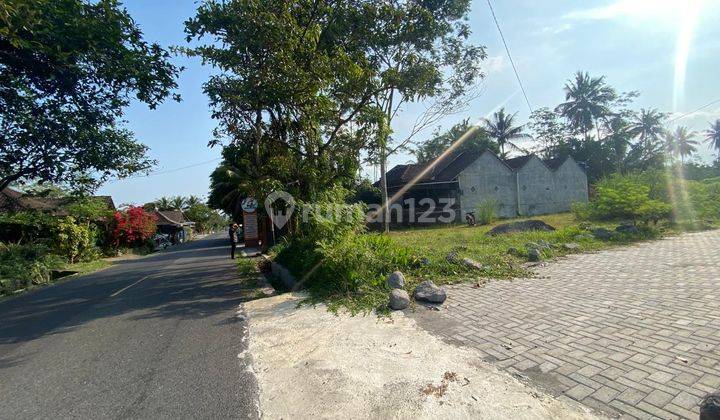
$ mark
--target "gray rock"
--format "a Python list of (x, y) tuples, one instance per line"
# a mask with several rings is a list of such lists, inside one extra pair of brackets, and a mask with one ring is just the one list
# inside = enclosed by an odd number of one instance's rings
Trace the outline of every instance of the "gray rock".
[(399, 289), (394, 289), (390, 292), (389, 299), (389, 308), (393, 310), (402, 310), (408, 307), (410, 302), (410, 298), (408, 294), (405, 290)]
[(446, 255), (446, 260), (449, 262), (453, 263), (457, 261), (458, 257), (458, 252), (456, 251), (452, 251)]
[(469, 258), (463, 258), (462, 263), (466, 266), (472, 269), (481, 270), (483, 269), (483, 265), (478, 262)]
[(617, 226), (615, 230), (619, 233), (635, 235), (641, 233), (635, 224), (631, 222), (625, 222)]
[(542, 239), (538, 241), (538, 246), (543, 249), (551, 249), (555, 246), (554, 245)]
[(607, 240), (612, 239), (614, 235), (613, 232), (608, 230), (604, 228), (597, 228), (592, 231), (593, 236), (598, 239), (603, 240)]
[(536, 248), (531, 248), (529, 249), (528, 250), (528, 260), (531, 262), (538, 262), (542, 260), (542, 255), (540, 251)]
[(565, 243), (562, 245), (565, 250), (569, 250), (570, 251), (579, 249), (579, 245), (576, 243)]
[(391, 273), (387, 280), (387, 284), (390, 289), (404, 289), (405, 283), (405, 279), (403, 273), (399, 271), (394, 271), (396, 272)]
[(486, 234), (493, 236), (496, 235), (518, 232), (537, 231), (553, 231), (557, 229), (540, 220), (527, 220), (523, 221), (501, 224), (495, 227)]
[(428, 302), (433, 303), (443, 303), (446, 299), (446, 291), (444, 288), (436, 286), (432, 281), (424, 281), (417, 286), (414, 292), (414, 296), (416, 300)]

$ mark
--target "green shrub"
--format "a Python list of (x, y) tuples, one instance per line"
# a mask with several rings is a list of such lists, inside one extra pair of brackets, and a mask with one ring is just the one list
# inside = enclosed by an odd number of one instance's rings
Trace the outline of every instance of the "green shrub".
[[(604, 220), (629, 219), (634, 221), (655, 222), (666, 219), (671, 213), (673, 207), (659, 199), (666, 195), (662, 188), (657, 186), (656, 172), (646, 174), (625, 176), (621, 175), (614, 175), (604, 179), (597, 183), (597, 196), (585, 209), (580, 205), (573, 206), (573, 211), (576, 217), (587, 219)], [(652, 185), (644, 184), (648, 179), (652, 180)]]
[(650, 199), (648, 195), (650, 190), (647, 186), (641, 184), (629, 178), (616, 176), (601, 180), (597, 185), (597, 198), (590, 204), (592, 218), (603, 220), (614, 219), (636, 219), (638, 215), (638, 209)]
[(51, 270), (61, 269), (65, 264), (62, 258), (49, 252), (47, 246), (35, 244), (31, 245), (2, 244), (0, 247), (0, 294), (9, 294), (17, 290), (26, 288), (35, 285), (47, 283), (51, 280), (50, 275)]
[(243, 277), (244, 277), (258, 274), (258, 270), (257, 261), (252, 258), (237, 258), (238, 274)]
[(636, 211), (636, 218), (645, 223), (650, 223), (657, 224), (660, 220), (665, 220), (672, 214), (672, 206), (666, 203), (656, 200), (648, 200), (640, 206)]
[(496, 211), (498, 204), (496, 200), (490, 199), (484, 199), (477, 205), (476, 212), (476, 223), (480, 225), (486, 225), (492, 223), (496, 218)]
[(76, 223), (76, 221), (73, 217), (69, 216), (58, 220), (53, 229), (55, 236), (55, 247), (60, 254), (65, 256), (71, 264), (75, 262), (76, 258), (80, 256), (91, 248), (92, 242), (91, 243), (92, 235), (89, 225)]
[(590, 207), (588, 203), (582, 202), (573, 202), (571, 205), (571, 211), (575, 218), (577, 220), (581, 221), (590, 219)]

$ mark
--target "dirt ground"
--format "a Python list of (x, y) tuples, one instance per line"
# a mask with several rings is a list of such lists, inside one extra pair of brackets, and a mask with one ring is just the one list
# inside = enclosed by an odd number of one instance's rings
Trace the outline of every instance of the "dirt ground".
[(595, 418), (581, 406), (544, 395), (506, 373), (501, 372), (484, 362), (470, 350), (456, 347), (438, 339), (416, 326), (415, 321), (398, 312), (387, 320), (373, 315), (364, 316), (334, 315), (322, 307), (296, 307), (301, 295), (286, 294), (245, 303), (239, 313), (249, 318), (249, 354), (239, 354), (239, 358), (251, 358), (260, 389), (260, 412), (264, 418), (469, 418), (502, 418), (525, 419), (548, 418)]

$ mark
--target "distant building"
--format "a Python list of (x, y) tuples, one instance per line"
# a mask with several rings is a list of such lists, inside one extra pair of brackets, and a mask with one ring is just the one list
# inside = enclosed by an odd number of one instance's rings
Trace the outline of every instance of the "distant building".
[(456, 213), (457, 220), (464, 220), (465, 213), (474, 212), (482, 201), (491, 200), (496, 204), (496, 216), (504, 217), (529, 216), (569, 211), (573, 202), (588, 202), (588, 183), (584, 168), (571, 157), (562, 160), (544, 161), (534, 155), (522, 156), (504, 160), (488, 150), (482, 153), (462, 152), (451, 154), (431, 163), (398, 165), (387, 172), (388, 193), (391, 198), (411, 183), (409, 188), (393, 200), (393, 204), (397, 203), (403, 207), (406, 213), (410, 210), (409, 200), (414, 199), (416, 215), (429, 207), (420, 201), (424, 198), (431, 198), (438, 206), (433, 213), (427, 215), (431, 218), (441, 212), (443, 202), (454, 200), (453, 209)]
[(165, 210), (161, 211), (155, 211), (157, 229), (159, 233), (170, 235), (172, 243), (181, 243), (190, 239), (189, 235), (191, 234), (195, 224), (194, 222), (189, 220), (181, 210)]
[[(38, 211), (61, 217), (68, 215), (66, 207), (74, 201), (74, 197), (51, 197), (33, 196), (27, 195), (10, 188), (5, 188), (0, 193), (0, 212)], [(116, 210), (115, 204), (110, 196), (93, 196), (94, 199), (100, 200), (106, 204), (109, 210)]]

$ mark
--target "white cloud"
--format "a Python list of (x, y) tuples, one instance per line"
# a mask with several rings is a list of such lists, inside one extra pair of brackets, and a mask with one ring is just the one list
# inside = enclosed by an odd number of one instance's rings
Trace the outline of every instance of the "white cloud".
[(507, 68), (507, 63), (505, 57), (501, 55), (497, 56), (490, 56), (485, 59), (483, 68), (485, 75), (501, 73)]
[(691, 6), (698, 7), (703, 4), (703, 0), (616, 0), (604, 6), (577, 10), (567, 13), (563, 17), (570, 20), (610, 20), (629, 17), (634, 19), (645, 20), (655, 20), (660, 19), (673, 22), (675, 18)]
[(561, 24), (544, 26), (540, 29), (540, 33), (542, 34), (557, 35), (566, 31), (573, 29), (575, 25), (566, 22)]

